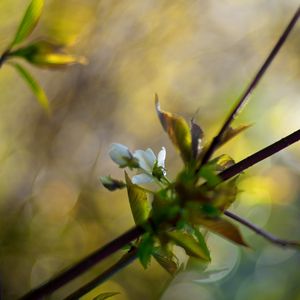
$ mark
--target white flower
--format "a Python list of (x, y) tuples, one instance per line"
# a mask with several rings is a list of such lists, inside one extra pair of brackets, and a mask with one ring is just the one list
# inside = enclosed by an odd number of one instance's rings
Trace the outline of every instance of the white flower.
[(165, 176), (166, 174), (164, 167), (165, 168), (166, 149), (163, 146), (162, 149), (158, 154), (157, 160), (153, 151), (149, 148), (145, 151), (141, 150), (136, 150), (133, 154), (134, 158), (138, 159), (139, 167), (143, 172), (143, 173), (136, 175), (132, 177), (132, 183), (137, 184), (149, 183), (155, 181), (155, 178), (160, 179), (160, 177)]
[(133, 163), (134, 163), (135, 160), (132, 154), (127, 147), (121, 144), (117, 143), (113, 143), (109, 151), (109, 155), (113, 161), (117, 164), (122, 168), (129, 166), (130, 167), (134, 167)]

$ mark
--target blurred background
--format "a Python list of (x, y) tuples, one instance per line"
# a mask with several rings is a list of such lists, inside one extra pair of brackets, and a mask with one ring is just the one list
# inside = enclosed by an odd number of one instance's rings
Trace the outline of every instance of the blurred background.
[[(107, 152), (111, 143), (118, 142), (127, 145), (131, 150), (151, 148), (157, 153), (164, 145), (167, 149), (167, 169), (170, 178), (174, 178), (182, 165), (157, 119), (154, 108), (154, 94), (158, 93), (163, 109), (180, 114), (189, 119), (194, 116), (205, 132), (207, 142), (213, 137), (236, 99), (262, 63), (299, 5), (298, 0), (243, 0), (175, 0), (47, 0), (40, 23), (32, 35), (31, 40), (43, 37), (69, 45), (73, 53), (84, 55), (90, 61), (87, 66), (75, 66), (55, 72), (28, 67), (44, 88), (51, 102), (54, 111), (52, 118), (47, 117), (28, 88), (12, 67), (4, 65), (0, 72), (0, 287), (3, 299), (15, 299), (134, 225), (125, 190), (110, 193), (99, 184), (99, 176), (110, 174), (121, 179), (124, 173), (110, 160)], [(205, 272), (196, 261), (189, 261), (186, 270), (173, 279), (154, 262), (146, 271), (136, 262), (82, 299), (91, 299), (101, 292), (115, 291), (122, 293), (114, 298), (121, 300), (183, 299), (220, 300), (300, 299), (299, 275), (300, 254), (292, 250), (279, 249), (246, 229), (241, 229), (252, 249), (242, 249), (213, 235), (209, 236), (209, 246), (212, 252), (212, 263)], [(300, 94), (300, 24), (298, 24), (235, 124), (253, 123), (252, 127), (219, 151), (230, 155), (237, 161), (300, 128)], [(300, 144), (296, 144), (249, 169), (240, 179), (240, 193), (232, 211), (281, 237), (300, 240)], [(0, 0), (0, 52), (4, 51), (11, 40), (29, 2), (24, 0)], [(60, 299), (96, 275), (118, 258), (119, 254), (52, 295), (51, 299)]]

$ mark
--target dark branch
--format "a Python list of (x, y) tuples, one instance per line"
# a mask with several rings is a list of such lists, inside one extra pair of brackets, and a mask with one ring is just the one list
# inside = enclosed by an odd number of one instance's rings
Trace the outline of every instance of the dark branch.
[(86, 294), (93, 289), (104, 282), (118, 272), (124, 268), (132, 262), (137, 258), (137, 249), (135, 248), (126, 254), (119, 260), (113, 265), (95, 278), (65, 298), (64, 300), (76, 300), (80, 298), (82, 296)]
[(299, 141), (300, 137), (300, 129), (265, 148), (259, 151), (239, 162), (220, 173), (219, 175), (223, 181), (224, 181), (242, 172), (253, 165), (269, 157), (285, 148), (298, 141)]
[(267, 232), (248, 221), (233, 213), (225, 210), (224, 214), (230, 218), (233, 219), (242, 224), (266, 239), (271, 242), (277, 245), (284, 247), (300, 248), (300, 243), (295, 241), (290, 241), (281, 239)]
[(231, 123), (235, 118), (245, 104), (248, 98), (261, 79), (268, 68), (286, 40), (293, 28), (295, 26), (300, 15), (300, 6), (288, 25), (271, 52), (249, 85), (240, 97), (228, 117), (225, 121), (218, 134), (213, 138), (212, 142), (205, 153), (200, 166), (198, 170), (202, 167), (201, 166), (208, 162), (210, 158), (213, 154), (216, 149), (219, 145), (226, 131), (229, 127)]
[(85, 272), (92, 267), (102, 260), (111, 255), (115, 252), (119, 250), (126, 245), (137, 238), (144, 233), (143, 227), (139, 226), (134, 227), (120, 236), (94, 252), (76, 264), (44, 284), (31, 291), (20, 299), (25, 300), (34, 300), (39, 299), (48, 294), (50, 294), (61, 287), (80, 275)]

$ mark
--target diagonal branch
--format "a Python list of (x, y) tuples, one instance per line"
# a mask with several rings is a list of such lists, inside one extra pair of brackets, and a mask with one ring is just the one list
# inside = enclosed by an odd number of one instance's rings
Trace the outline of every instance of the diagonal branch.
[[(76, 264), (52, 279), (26, 294), (20, 299), (25, 300), (35, 300), (53, 292), (77, 277), (85, 272), (95, 265), (140, 236), (144, 233), (143, 227), (139, 226), (134, 227), (117, 238), (91, 254)], [(269, 146), (248, 157), (227, 169), (219, 174), (223, 181), (233, 177), (242, 172), (246, 169), (255, 164), (287, 147), (296, 142), (300, 139), (300, 129), (295, 132)], [(225, 213), (229, 214), (231, 213), (227, 212)]]
[(214, 138), (212, 142), (205, 153), (201, 162), (200, 166), (197, 171), (206, 163), (207, 163), (214, 152), (219, 145), (225, 133), (229, 127), (231, 123), (244, 106), (248, 98), (261, 79), (286, 40), (288, 36), (296, 24), (300, 15), (300, 8), (299, 6), (296, 12), (289, 23), (272, 50), (259, 70), (244, 92), (242, 94), (233, 108), (231, 112), (218, 133)]
[(134, 248), (127, 253), (113, 265), (92, 280), (75, 291), (64, 299), (65, 300), (76, 300), (107, 280), (122, 269), (124, 268), (134, 261), (137, 257), (137, 248)]
[(123, 234), (104, 246), (98, 249), (74, 265), (35, 289), (32, 290), (27, 294), (22, 297), (21, 300), (34, 300), (39, 299), (53, 292), (77, 277), (88, 270), (99, 262), (103, 260), (134, 240), (144, 233), (145, 230), (140, 226), (136, 226)]
[(229, 211), (225, 211), (224, 214), (230, 218), (242, 224), (266, 239), (272, 243), (273, 243), (279, 246), (286, 247), (290, 247), (299, 249), (300, 247), (300, 243), (296, 241), (290, 241), (281, 239), (260, 228), (254, 224)]

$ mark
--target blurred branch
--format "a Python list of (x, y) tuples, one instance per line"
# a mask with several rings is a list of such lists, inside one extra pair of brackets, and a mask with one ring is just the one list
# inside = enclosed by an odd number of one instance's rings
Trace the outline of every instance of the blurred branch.
[(99, 249), (98, 249), (68, 269), (62, 272), (58, 275), (35, 289), (32, 290), (21, 298), (23, 300), (34, 300), (39, 299), (53, 292), (88, 270), (89, 269), (99, 262), (103, 260), (134, 240), (144, 233), (144, 229), (140, 226), (136, 226), (123, 234)]
[[(30, 300), (38, 299), (48, 294), (50, 294), (67, 283), (85, 272), (93, 266), (131, 242), (131, 241), (136, 239), (143, 234), (145, 230), (142, 226), (136, 226), (83, 259), (81, 261), (47, 282), (33, 290), (32, 290), (21, 298), (23, 300)], [(240, 173), (251, 166), (259, 162), (294, 143), (300, 139), (300, 129), (295, 132), (267, 147), (248, 157), (227, 169), (219, 174), (223, 181), (224, 181)], [(255, 231), (257, 227), (240, 218), (241, 223)], [(225, 211), (225, 215), (233, 217), (232, 213)], [(262, 230), (258, 229), (257, 233), (261, 235)], [(264, 236), (270, 237), (270, 234)], [(100, 280), (102, 275), (99, 275)], [(278, 241), (280, 239), (274, 238)], [(110, 274), (107, 270), (108, 274)]]
[(106, 270), (91, 281), (86, 284), (65, 298), (64, 300), (76, 300), (80, 298), (82, 296), (86, 294), (93, 289), (104, 282), (118, 272), (127, 266), (137, 258), (137, 248), (134, 248), (131, 250), (122, 257), (113, 265)]
[(299, 249), (300, 245), (300, 243), (295, 241), (290, 241), (281, 239), (267, 232), (248, 221), (233, 213), (225, 210), (224, 214), (230, 218), (233, 219), (242, 224), (266, 239), (271, 242), (277, 245), (284, 247), (288, 247), (297, 248)]
[(247, 88), (244, 92), (240, 97), (228, 117), (225, 121), (218, 134), (214, 138), (211, 143), (204, 155), (200, 165), (197, 171), (199, 171), (202, 166), (209, 161), (210, 158), (213, 154), (216, 149), (219, 145), (226, 131), (229, 127), (231, 123), (237, 115), (245, 105), (248, 98), (261, 79), (286, 40), (288, 36), (297, 22), (300, 15), (300, 7), (299, 7), (285, 30), (282, 34), (272, 50), (259, 70)]

